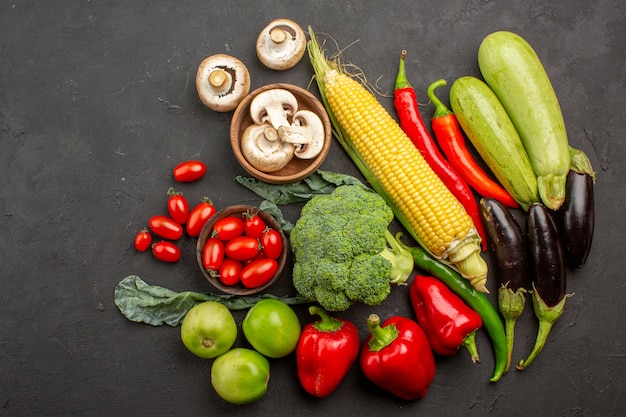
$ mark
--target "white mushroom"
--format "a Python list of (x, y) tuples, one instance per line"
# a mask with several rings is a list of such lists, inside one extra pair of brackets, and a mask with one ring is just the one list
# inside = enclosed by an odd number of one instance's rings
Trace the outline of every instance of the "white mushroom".
[(276, 70), (285, 70), (293, 67), (300, 61), (306, 49), (306, 40), (305, 35), (301, 27), (296, 23), (288, 19), (277, 19), (273, 21), (261, 31), (257, 39), (256, 49), (258, 57), (263, 64), (269, 68)]
[(242, 153), (248, 163), (255, 168), (263, 172), (274, 172), (283, 168), (293, 158), (295, 150), (293, 145), (279, 140), (276, 130), (269, 124), (251, 124), (243, 133), (240, 144)]
[(255, 97), (250, 104), (250, 115), (255, 124), (261, 124), (268, 122), (277, 130), (282, 126), (289, 126), (290, 124), (288, 117), (294, 114), (298, 108), (298, 103), (296, 97), (289, 91), (284, 89), (277, 88), (263, 91)]
[(289, 126), (283, 126), (278, 129), (278, 135), (280, 140), (295, 145), (295, 157), (302, 159), (310, 159), (316, 157), (321, 151), (324, 145), (325, 137), (325, 131), (323, 123), (320, 117), (314, 112), (307, 110), (300, 110), (293, 115), (293, 123)]
[(247, 68), (240, 60), (232, 56), (224, 54), (217, 54), (208, 57), (202, 61), (198, 69), (196, 77), (196, 85), (199, 97), (206, 106), (218, 112), (227, 112), (235, 109), (238, 105), (249, 92), (250, 88), (250, 76)]

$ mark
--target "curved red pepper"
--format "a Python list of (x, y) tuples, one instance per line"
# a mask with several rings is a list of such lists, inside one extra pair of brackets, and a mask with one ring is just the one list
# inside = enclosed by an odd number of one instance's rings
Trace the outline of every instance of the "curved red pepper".
[(482, 250), (487, 251), (487, 236), (480, 216), (478, 204), (469, 185), (455, 170), (452, 166), (443, 156), (428, 131), (420, 115), (415, 91), (406, 77), (404, 66), (406, 51), (402, 50), (398, 74), (396, 80), (394, 94), (394, 107), (398, 115), (400, 126), (418, 149), (433, 170), (462, 205), (470, 216), (478, 233), (482, 240)]
[(324, 310), (316, 306), (310, 306), (309, 313), (319, 315), (321, 319), (304, 327), (296, 349), (296, 359), (298, 376), (301, 384), (305, 391), (314, 396), (321, 398), (328, 396), (337, 388), (357, 358), (360, 347), (358, 331), (354, 324), (348, 321), (332, 317)]
[(433, 83), (428, 87), (427, 94), (430, 100), (435, 106), (435, 112), (432, 118), (431, 124), (436, 140), (451, 164), (456, 170), (477, 193), (484, 197), (494, 198), (506, 206), (515, 208), (520, 206), (507, 191), (496, 182), (490, 178), (476, 161), (466, 146), (464, 137), (455, 115), (434, 95), (434, 89), (446, 85), (446, 81), (442, 79)]
[(416, 322), (407, 318), (399, 316), (390, 317), (381, 325), (379, 315), (371, 314), (366, 321), (371, 334), (366, 340), (361, 351), (360, 366), (365, 376), (371, 381), (388, 392), (404, 400), (416, 400), (422, 398), (426, 395), (435, 375), (435, 363), (432, 351), (424, 332)]
[(483, 326), (481, 316), (467, 305), (441, 281), (435, 277), (416, 275), (410, 287), (410, 299), (419, 324), (424, 331), (433, 350), (438, 354), (444, 356), (453, 356), (462, 345), (468, 349), (474, 363), (478, 361), (479, 357), (475, 341), (475, 332)]

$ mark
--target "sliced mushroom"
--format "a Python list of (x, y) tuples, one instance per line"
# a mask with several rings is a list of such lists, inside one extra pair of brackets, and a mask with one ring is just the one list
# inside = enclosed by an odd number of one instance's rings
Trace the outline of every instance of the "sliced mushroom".
[(300, 61), (306, 49), (306, 40), (305, 35), (301, 27), (296, 23), (288, 19), (277, 19), (273, 21), (261, 31), (257, 39), (256, 49), (258, 57), (263, 64), (269, 68), (276, 70), (285, 70), (293, 67)]
[(293, 158), (295, 150), (293, 145), (279, 140), (276, 130), (268, 123), (262, 124), (251, 124), (243, 133), (240, 144), (242, 153), (249, 164), (260, 171), (265, 172), (274, 172), (283, 168)]
[(283, 89), (277, 88), (262, 92), (255, 97), (250, 104), (250, 115), (255, 124), (269, 123), (277, 130), (282, 126), (289, 126), (290, 124), (288, 117), (294, 114), (298, 108), (298, 103), (296, 97), (290, 91)]
[(208, 57), (202, 61), (198, 69), (196, 77), (196, 85), (199, 96), (204, 105), (218, 112), (227, 112), (235, 109), (238, 105), (249, 92), (250, 88), (250, 76), (247, 68), (240, 60), (232, 56), (224, 54), (217, 54)]
[(284, 142), (295, 144), (295, 157), (302, 159), (310, 159), (316, 157), (321, 151), (324, 145), (325, 135), (324, 125), (320, 117), (314, 112), (307, 110), (300, 110), (293, 115), (293, 123), (289, 126), (283, 126), (278, 129), (278, 135), (280, 140)]

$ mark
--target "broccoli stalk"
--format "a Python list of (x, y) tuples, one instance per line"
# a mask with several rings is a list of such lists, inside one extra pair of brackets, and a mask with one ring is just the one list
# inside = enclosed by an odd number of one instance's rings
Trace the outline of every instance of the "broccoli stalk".
[(386, 229), (385, 236), (389, 245), (379, 254), (391, 262), (390, 282), (393, 284), (402, 285), (406, 285), (408, 279), (414, 268), (414, 262), (412, 254), (396, 237), (392, 235), (390, 231)]

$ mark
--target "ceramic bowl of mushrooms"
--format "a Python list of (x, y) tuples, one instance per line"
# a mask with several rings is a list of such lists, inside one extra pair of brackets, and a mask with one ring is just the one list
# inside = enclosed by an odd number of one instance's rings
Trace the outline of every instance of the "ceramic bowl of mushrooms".
[(233, 151), (238, 161), (247, 172), (259, 180), (275, 184), (287, 184), (306, 178), (319, 168), (327, 156), (330, 147), (332, 135), (330, 120), (322, 103), (313, 95), (303, 88), (289, 84), (277, 83), (262, 86), (245, 97), (234, 112), (230, 128), (230, 138)]

